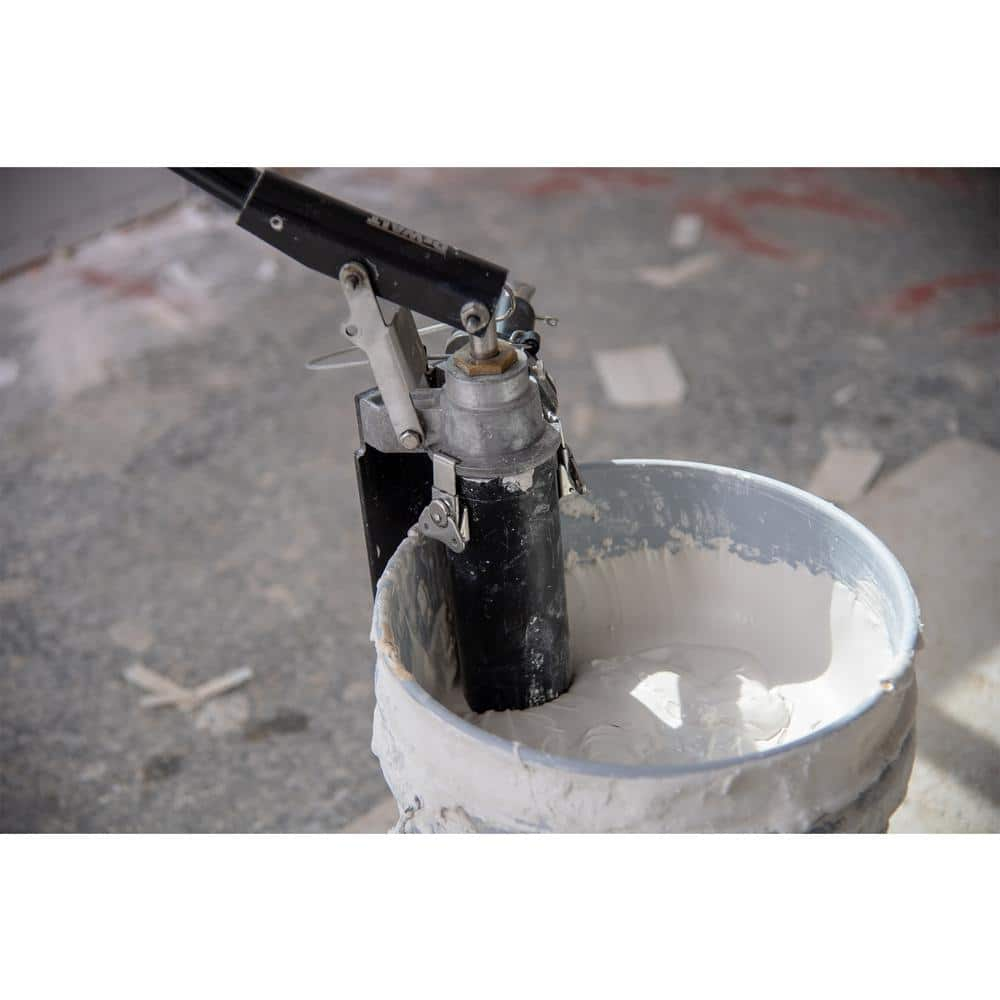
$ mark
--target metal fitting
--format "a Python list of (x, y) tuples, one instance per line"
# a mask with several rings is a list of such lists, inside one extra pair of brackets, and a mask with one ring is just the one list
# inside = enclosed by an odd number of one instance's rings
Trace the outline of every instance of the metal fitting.
[(460, 316), (464, 330), (471, 334), (476, 334), (486, 326), (490, 319), (490, 312), (484, 304), (476, 301), (467, 302), (461, 309)]
[(353, 262), (346, 262), (340, 270), (339, 275), (340, 280), (349, 290), (355, 290), (361, 285), (365, 278), (364, 271)]
[(399, 441), (405, 450), (416, 450), (422, 443), (422, 435), (417, 431), (409, 429), (403, 432), (399, 437)]
[(491, 322), (479, 334), (469, 335), (469, 352), (474, 359), (481, 360), (492, 358), (497, 355), (499, 348), (498, 344), (499, 340), (495, 323)]
[(449, 509), (445, 502), (439, 499), (434, 499), (427, 507), (427, 512), (431, 520), (436, 526), (440, 528), (446, 525), (450, 515)]

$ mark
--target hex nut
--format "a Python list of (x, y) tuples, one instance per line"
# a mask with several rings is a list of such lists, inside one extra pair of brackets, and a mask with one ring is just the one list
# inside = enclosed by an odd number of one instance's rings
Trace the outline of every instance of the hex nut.
[(472, 358), (468, 345), (455, 352), (452, 356), (454, 362), (462, 371), (471, 376), (490, 375), (498, 375), (503, 373), (511, 367), (517, 360), (517, 351), (510, 343), (504, 340), (499, 340), (497, 354), (490, 358), (482, 359)]

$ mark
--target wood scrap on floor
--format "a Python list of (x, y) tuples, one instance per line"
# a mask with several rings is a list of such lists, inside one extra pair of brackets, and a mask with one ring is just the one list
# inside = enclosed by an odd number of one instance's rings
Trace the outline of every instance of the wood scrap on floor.
[(637, 269), (636, 276), (645, 283), (654, 287), (664, 289), (672, 289), (712, 271), (719, 263), (719, 255), (715, 253), (704, 253), (687, 257), (670, 266), (650, 266)]
[(191, 712), (210, 699), (231, 691), (249, 681), (254, 674), (250, 668), (244, 667), (233, 670), (193, 688), (187, 688), (138, 663), (127, 668), (122, 674), (126, 681), (149, 692), (139, 703), (144, 708), (175, 707), (185, 712)]

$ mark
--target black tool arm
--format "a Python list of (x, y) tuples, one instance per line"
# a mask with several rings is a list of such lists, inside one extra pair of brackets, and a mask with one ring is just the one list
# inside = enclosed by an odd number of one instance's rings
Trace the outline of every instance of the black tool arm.
[(248, 168), (174, 168), (175, 172), (239, 211), (236, 224), (304, 265), (336, 279), (344, 263), (358, 260), (367, 265), (375, 295), (456, 328), (463, 328), (461, 309), (470, 302), (483, 304), (493, 316), (507, 277), (506, 268), (466, 253), (433, 238), (336, 199), (276, 173)]
[(236, 167), (234, 168), (171, 168), (173, 172), (189, 182), (198, 186), (219, 200), (238, 211), (242, 209), (261, 172), (253, 168)]

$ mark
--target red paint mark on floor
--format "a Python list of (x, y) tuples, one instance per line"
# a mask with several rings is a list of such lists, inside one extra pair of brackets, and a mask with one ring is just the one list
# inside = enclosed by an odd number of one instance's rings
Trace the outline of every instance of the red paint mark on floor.
[(122, 298), (155, 298), (158, 294), (156, 282), (151, 278), (131, 278), (118, 276), (105, 271), (91, 268), (81, 268), (78, 273), (84, 283), (92, 287), (105, 289)]
[(887, 169), (892, 173), (905, 178), (918, 180), (931, 183), (941, 188), (969, 190), (973, 185), (975, 175), (973, 171), (955, 168), (895, 167)]
[(883, 311), (898, 315), (907, 315), (917, 312), (936, 300), (939, 294), (944, 291), (1000, 285), (1000, 271), (984, 271), (943, 276), (933, 280), (909, 286), (900, 291), (883, 306)]
[(746, 189), (735, 193), (733, 200), (742, 207), (748, 209), (760, 206), (778, 207), (816, 212), (853, 220), (878, 223), (886, 223), (893, 220), (891, 215), (857, 198), (824, 185), (800, 190), (787, 190), (767, 188)]
[(778, 168), (770, 168), (768, 171), (769, 175), (782, 182), (786, 182), (790, 179), (803, 180), (811, 180), (821, 175), (826, 168), (816, 167), (782, 167)]
[(551, 169), (544, 177), (520, 187), (518, 192), (540, 197), (547, 197), (563, 194), (583, 192), (595, 184), (602, 187), (620, 185), (637, 189), (661, 188), (670, 184), (673, 180), (667, 172), (634, 168), (594, 168)]
[(1000, 318), (978, 322), (965, 327), (965, 332), (972, 337), (986, 337), (996, 335), (1000, 335)]
[(681, 210), (699, 215), (702, 219), (707, 229), (719, 237), (733, 244), (739, 249), (750, 254), (778, 260), (791, 260), (797, 258), (798, 254), (780, 245), (766, 240), (756, 235), (739, 212), (723, 201), (715, 201), (707, 199), (692, 199), (681, 205)]
[[(806, 255), (768, 239), (756, 232), (747, 216), (757, 209), (778, 209), (819, 213), (855, 222), (884, 224), (893, 221), (894, 217), (876, 206), (824, 184), (815, 182), (789, 187), (761, 187), (740, 189), (719, 197), (690, 199), (680, 210), (700, 214), (708, 230), (747, 253), (782, 261), (803, 260)], [(795, 170), (795, 177), (801, 181), (804, 172)], [(811, 170), (804, 173), (815, 175)]]
[(192, 314), (192, 305), (172, 294), (162, 292), (154, 276), (132, 277), (120, 275), (96, 268), (79, 268), (76, 273), (83, 283), (93, 288), (103, 289), (116, 298), (124, 300), (141, 301), (158, 310), (165, 310), (185, 316)]
[(561, 194), (576, 193), (582, 189), (583, 183), (579, 178), (566, 174), (556, 173), (546, 178), (530, 183), (522, 188), (523, 193), (539, 197), (549, 197)]

